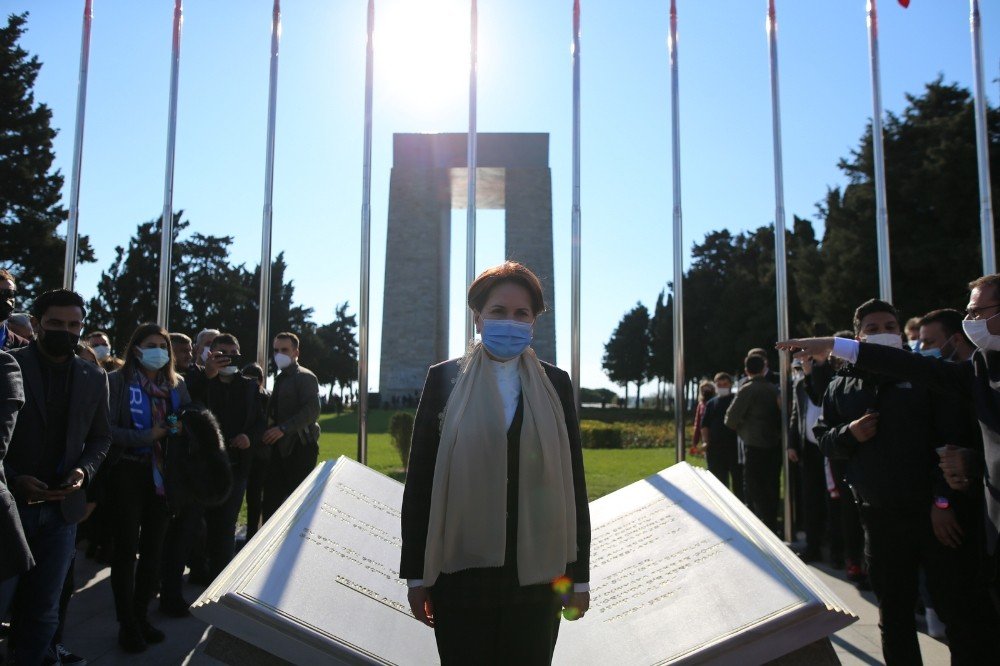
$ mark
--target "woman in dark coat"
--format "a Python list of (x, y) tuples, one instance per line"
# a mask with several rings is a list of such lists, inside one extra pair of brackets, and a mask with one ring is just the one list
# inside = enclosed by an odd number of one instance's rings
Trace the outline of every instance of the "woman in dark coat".
[(530, 346), (533, 322), (545, 309), (539, 278), (521, 264), (508, 262), (483, 272), (469, 288), (468, 299), (482, 340), (473, 344), (465, 357), (430, 367), (416, 416), (403, 503), (401, 577), (408, 579), (410, 607), (415, 617), (434, 629), (442, 664), (494, 663), (549, 664), (552, 658), (562, 609), (569, 620), (581, 617), (588, 610), (590, 525), (577, 414), (570, 378), (564, 371), (538, 360)]
[(167, 504), (165, 481), (166, 445), (180, 408), (191, 401), (182, 378), (175, 372), (168, 332), (157, 324), (148, 323), (138, 326), (126, 349), (124, 367), (108, 375), (112, 445), (107, 459), (111, 465), (108, 492), (108, 505), (112, 513), (114, 550), (111, 579), (120, 629), (119, 644), (128, 652), (143, 652), (149, 643), (159, 643), (166, 639), (164, 633), (151, 625), (147, 618), (148, 605), (154, 594), (169, 514)]

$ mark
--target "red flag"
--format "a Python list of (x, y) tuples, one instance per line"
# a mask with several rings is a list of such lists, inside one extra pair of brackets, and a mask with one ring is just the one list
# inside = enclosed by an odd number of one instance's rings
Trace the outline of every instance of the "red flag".
[(900, 5), (904, 8), (908, 8), (910, 1), (911, 0), (898, 0)]

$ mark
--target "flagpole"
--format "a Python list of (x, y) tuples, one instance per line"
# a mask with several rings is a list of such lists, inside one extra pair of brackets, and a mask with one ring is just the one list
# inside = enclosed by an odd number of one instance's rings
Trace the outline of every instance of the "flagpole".
[(580, 363), (581, 289), (581, 106), (580, 81), (580, 0), (574, 0), (573, 9), (573, 99), (572, 114), (573, 118), (572, 153), (572, 235), (571, 278), (571, 377), (576, 405), (580, 407)]
[(677, 47), (677, 21), (676, 0), (671, 0), (669, 46), (671, 73), (672, 164), (673, 188), (673, 248), (674, 276), (673, 280), (674, 302), (673, 314), (674, 360), (674, 388), (676, 447), (676, 459), (679, 463), (685, 458), (684, 359), (683, 319), (683, 249), (681, 187), (678, 52)]
[(985, 81), (983, 67), (983, 47), (981, 29), (981, 18), (978, 0), (970, 0), (970, 26), (971, 30), (974, 78), (974, 103), (977, 138), (977, 154), (980, 201), (981, 239), (983, 266), (983, 275), (990, 275), (996, 273), (995, 242), (991, 194), (991, 182), (989, 164), (989, 151), (986, 112), (986, 102)]
[(265, 175), (260, 270), (258, 331), (257, 329), (257, 362), (266, 370), (271, 341), (269, 337), (271, 286), (271, 271), (273, 204), (274, 158), (279, 52), (281, 25), (280, 0), (274, 0), (272, 14), (272, 29), (270, 53), (268, 116), (266, 143)]
[[(476, 227), (476, 196), (477, 136), (477, 64), (478, 18), (477, 0), (472, 0), (471, 5), (470, 37), (469, 102), (469, 126), (467, 144), (467, 171), (468, 175), (467, 204), (466, 283), (464, 287), (468, 288), (475, 279)], [(474, 314), (467, 309), (465, 325), (465, 345), (474, 338)]]
[(368, 425), (367, 420), (368, 406), (369, 330), (370, 260), (370, 238), (371, 212), (370, 208), (371, 188), (372, 119), (373, 99), (374, 23), (375, 17), (374, 0), (368, 0), (364, 111), (363, 170), (362, 212), (361, 217), (361, 275), (358, 377), (358, 399), (357, 406), (359, 427), (358, 431), (357, 460), (363, 464), (367, 464)]
[[(785, 234), (785, 220), (782, 135), (781, 127), (778, 59), (778, 26), (774, 0), (768, 0), (768, 11), (766, 24), (769, 48), (772, 118), (773, 152), (775, 191), (775, 254), (777, 305), (777, 332), (779, 341), (789, 339), (789, 329)], [(785, 488), (784, 501), (784, 537), (787, 542), (793, 541), (792, 509), (791, 498), (792, 494), (790, 462), (788, 458), (789, 438), (789, 357), (787, 353), (780, 352), (781, 424), (783, 460)]]
[(163, 209), (161, 221), (161, 239), (157, 322), (165, 328), (169, 328), (170, 287), (173, 234), (173, 201), (174, 167), (176, 137), (177, 103), (181, 35), (183, 19), (183, 0), (175, 0), (172, 46), (170, 86), (168, 112), (168, 127)]
[(93, 15), (92, 0), (85, 0), (82, 32), (76, 120), (68, 222), (67, 229), (63, 288), (73, 291), (75, 283), (75, 272), (78, 250), (79, 201), (85, 116), (91, 33)]
[(889, 234), (885, 172), (880, 73), (880, 63), (878, 41), (878, 21), (876, 0), (867, 0), (867, 20), (869, 39), (873, 108), (872, 136), (874, 163), (874, 172), (876, 203), (876, 224), (880, 298), (888, 302), (892, 302), (891, 268), (889, 249)]

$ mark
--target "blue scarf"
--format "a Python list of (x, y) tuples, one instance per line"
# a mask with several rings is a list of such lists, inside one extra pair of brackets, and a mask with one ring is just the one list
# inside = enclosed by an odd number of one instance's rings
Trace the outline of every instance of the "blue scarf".
[(8, 329), (5, 321), (0, 326), (0, 349), (4, 349), (8, 336)]
[[(129, 407), (133, 422), (133, 427), (137, 430), (150, 430), (154, 425), (152, 397), (144, 390), (137, 376), (129, 386)], [(163, 469), (163, 454), (161, 444), (157, 442), (151, 446), (134, 448), (133, 451), (138, 454), (145, 454), (152, 453), (152, 473), (157, 495), (165, 496), (165, 489)], [(176, 413), (180, 406), (180, 398), (177, 389), (169, 390), (172, 412)]]

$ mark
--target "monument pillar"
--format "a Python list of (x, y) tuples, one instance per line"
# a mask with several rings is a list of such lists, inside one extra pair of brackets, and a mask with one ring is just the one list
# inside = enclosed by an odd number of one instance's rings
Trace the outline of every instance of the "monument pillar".
[(411, 397), (422, 387), (429, 365), (448, 358), (448, 313), (449, 309), (451, 205), (449, 175), (446, 169), (424, 169), (397, 165), (391, 170), (385, 276), (380, 376), (380, 391), (384, 398)]
[(551, 174), (549, 168), (507, 168), (505, 175), (505, 254), (507, 259), (522, 263), (536, 273), (543, 285), (543, 293), (548, 310), (535, 321), (533, 346), (539, 359), (556, 364), (555, 331), (555, 315), (552, 217)]

